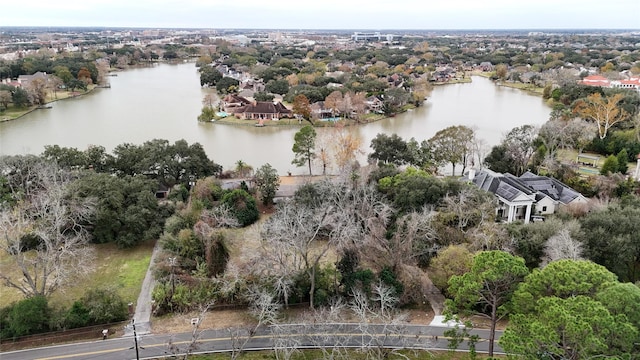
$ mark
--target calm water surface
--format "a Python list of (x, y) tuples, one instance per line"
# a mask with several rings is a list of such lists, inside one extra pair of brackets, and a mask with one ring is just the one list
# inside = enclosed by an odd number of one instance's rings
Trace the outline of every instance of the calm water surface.
[[(86, 149), (90, 145), (103, 145), (110, 151), (117, 145), (126, 142), (139, 144), (151, 139), (160, 138), (172, 141), (181, 139), (202, 144), (210, 157), (226, 169), (233, 168), (236, 161), (240, 159), (256, 168), (268, 162), (282, 174), (290, 171), (295, 174), (304, 174), (306, 169), (291, 165), (293, 137), (298, 127), (269, 127), (235, 126), (197, 122), (206, 90), (199, 87), (199, 76), (193, 63), (175, 65), (161, 64), (153, 67), (129, 70), (111, 78), (111, 89), (97, 89), (87, 96), (55, 102), (52, 109), (35, 111), (17, 120), (0, 123), (0, 154), (40, 154), (48, 144)], [(471, 84), (455, 84), (436, 87), (423, 107), (385, 120), (354, 128), (363, 143), (363, 151), (370, 152), (369, 143), (379, 133), (395, 133), (406, 139), (413, 137), (420, 141), (430, 138), (439, 130), (452, 125), (466, 125), (475, 129), (478, 135), (490, 145), (499, 143), (503, 135), (512, 128), (523, 124), (542, 125), (548, 118), (550, 110), (539, 97), (529, 95), (519, 90), (496, 86), (486, 78), (474, 77)], [(327, 131), (319, 127), (318, 132)]]

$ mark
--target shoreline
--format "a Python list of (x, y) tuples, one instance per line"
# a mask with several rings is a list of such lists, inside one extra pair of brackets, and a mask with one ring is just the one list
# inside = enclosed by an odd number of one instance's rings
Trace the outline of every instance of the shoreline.
[(104, 86), (95, 86), (86, 91), (77, 95), (69, 96), (62, 98), (58, 98), (48, 101), (41, 105), (33, 106), (29, 109), (17, 116), (13, 118), (0, 118), (0, 122), (8, 122), (17, 120), (28, 114), (29, 114), (37, 110), (50, 110), (46, 106), (56, 102), (71, 99), (77, 98), (89, 94), (98, 88), (107, 88)]
[(241, 120), (236, 118), (232, 121), (222, 119), (210, 121), (198, 121), (204, 124), (218, 124), (232, 126), (245, 126), (262, 128), (260, 127), (301, 127), (306, 125), (310, 125), (314, 127), (332, 127), (338, 124), (346, 126), (352, 126), (365, 125), (394, 117), (392, 116), (383, 116), (378, 118), (378, 117), (362, 122), (357, 122), (351, 119), (343, 120), (335, 122), (331, 121), (320, 121), (318, 120), (313, 122), (306, 120), (299, 122), (295, 121), (295, 119), (286, 119), (287, 123), (280, 123), (281, 120), (276, 121), (268, 120), (264, 121), (262, 126), (258, 126), (258, 120)]

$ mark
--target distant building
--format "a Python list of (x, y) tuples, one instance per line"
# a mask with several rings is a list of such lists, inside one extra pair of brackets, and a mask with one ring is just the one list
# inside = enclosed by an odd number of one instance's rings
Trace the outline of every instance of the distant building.
[(46, 72), (41, 72), (39, 71), (31, 75), (20, 75), (18, 78), (18, 82), (21, 87), (28, 87), (30, 83), (31, 82), (36, 79), (41, 79), (46, 83), (48, 83), (49, 79), (49, 77)]
[(605, 88), (616, 88), (631, 89), (640, 92), (640, 77), (630, 77), (626, 79), (620, 80), (610, 80), (603, 76), (599, 75), (592, 75), (586, 77), (578, 83), (582, 85), (593, 86), (597, 86)]
[(379, 32), (355, 32), (351, 37), (352, 40), (356, 42), (377, 41), (386, 41), (391, 43), (395, 39), (402, 36), (391, 34), (383, 34)]

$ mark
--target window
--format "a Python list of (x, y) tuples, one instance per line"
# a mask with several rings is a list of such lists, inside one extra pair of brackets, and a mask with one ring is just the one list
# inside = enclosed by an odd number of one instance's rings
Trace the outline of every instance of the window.
[(543, 212), (547, 211), (547, 206), (543, 206), (542, 209)]

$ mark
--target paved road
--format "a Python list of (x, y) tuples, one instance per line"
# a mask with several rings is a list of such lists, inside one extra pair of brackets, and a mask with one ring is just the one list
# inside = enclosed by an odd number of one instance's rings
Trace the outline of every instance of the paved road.
[[(444, 336), (445, 327), (398, 325), (368, 325), (362, 328), (355, 324), (332, 324), (316, 325), (312, 327), (292, 324), (282, 326), (279, 332), (272, 328), (263, 328), (247, 341), (244, 350), (272, 349), (276, 346), (281, 346), (302, 348), (322, 345), (330, 347), (350, 347), (359, 348), (364, 344), (369, 347), (379, 347), (386, 346), (395, 347), (433, 349), (447, 349), (448, 340)], [(82, 343), (78, 343), (1, 353), (0, 360), (46, 360), (69, 359), (108, 360), (136, 359), (133, 336)], [(171, 341), (181, 354), (191, 343), (191, 332), (174, 335), (143, 335), (138, 337), (140, 360), (160, 357), (170, 354), (167, 344)], [(227, 330), (206, 330), (201, 333), (196, 352), (229, 351), (234, 347), (231, 332)], [(476, 347), (478, 352), (486, 352), (488, 348), (488, 340), (480, 340)], [(489, 334), (487, 330), (472, 330), (471, 334), (477, 334), (483, 339), (487, 339)], [(466, 342), (459, 348), (465, 350)], [(496, 352), (502, 351), (496, 344)], [(282, 335), (273, 335), (277, 331)], [(502, 334), (498, 331), (497, 338)]]

